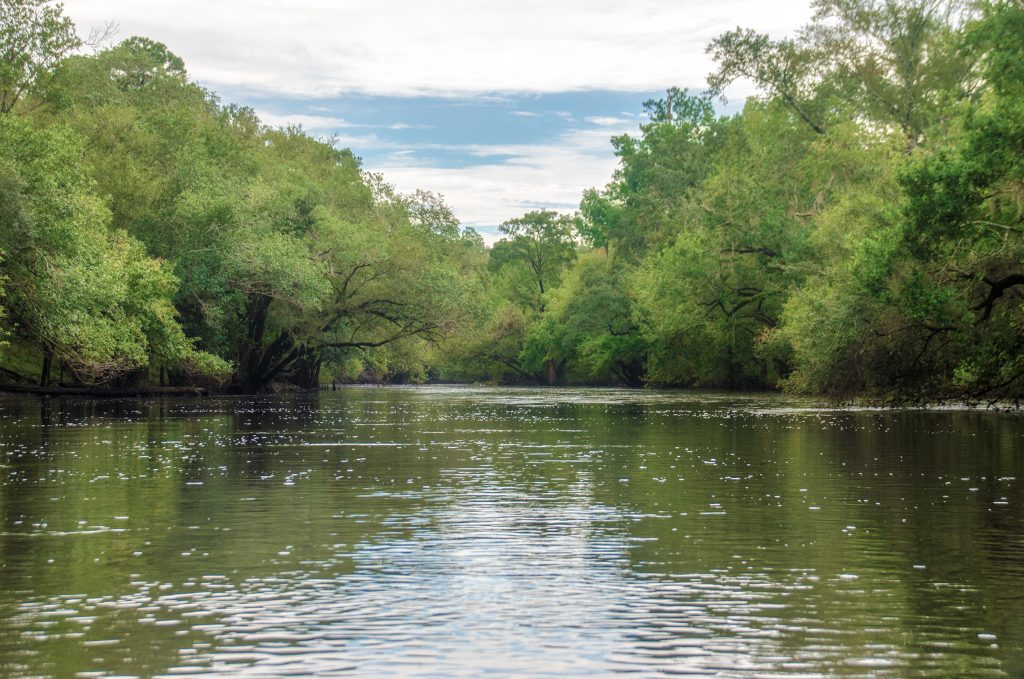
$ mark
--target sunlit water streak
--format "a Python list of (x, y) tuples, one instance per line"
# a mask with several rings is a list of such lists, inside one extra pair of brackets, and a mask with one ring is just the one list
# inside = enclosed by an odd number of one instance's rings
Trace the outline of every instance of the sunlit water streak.
[(426, 387), (382, 389), (354, 388), (311, 396), (119, 401), (0, 399), (0, 676), (55, 676), (523, 676), (1020, 676), (1024, 674), (1024, 431), (1019, 415), (964, 410), (848, 411), (781, 396), (612, 390)]

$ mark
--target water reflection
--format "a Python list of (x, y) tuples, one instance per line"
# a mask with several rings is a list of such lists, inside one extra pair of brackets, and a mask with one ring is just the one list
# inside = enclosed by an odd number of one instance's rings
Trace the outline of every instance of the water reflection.
[(842, 411), (784, 397), (627, 391), (440, 388), (352, 389), (318, 395), (190, 400), (0, 400), (0, 674), (6, 676), (247, 675), (477, 676), (485, 671), (533, 676), (674, 675), (1024, 675), (1024, 427), (1017, 416), (973, 411)]

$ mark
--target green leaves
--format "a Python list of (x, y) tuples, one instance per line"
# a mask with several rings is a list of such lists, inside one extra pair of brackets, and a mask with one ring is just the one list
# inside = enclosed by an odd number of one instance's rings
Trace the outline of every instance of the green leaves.
[[(0, 205), (5, 321), (18, 342), (57, 359), (81, 381), (104, 382), (160, 366), (178, 381), (232, 373), (231, 388), (244, 391), (262, 390), (278, 378), (315, 388), (324, 363), (349, 366), (362, 360), (385, 376), (394, 368), (422, 378), (431, 344), (452, 335), (466, 317), (479, 312), (485, 255), (479, 235), (463, 229), (440, 197), (423, 191), (404, 196), (361, 170), (356, 156), (294, 128), (268, 129), (249, 108), (220, 104), (214, 95), (188, 81), (184, 62), (159, 42), (137, 36), (91, 56), (70, 54), (80, 44), (60, 6), (34, 0), (0, 2), (0, 114), (12, 109), (32, 114), (27, 122), (0, 117)], [(557, 275), (561, 254), (542, 265), (541, 279)]]
[(596, 382), (619, 381), (629, 386), (641, 386), (647, 347), (634, 318), (633, 301), (611, 259), (602, 252), (593, 251), (582, 255), (566, 274), (561, 286), (551, 294), (542, 320), (530, 329), (521, 354), (523, 369), (530, 373), (543, 374), (554, 367), (558, 377), (568, 377), (571, 381)]
[(231, 389), (257, 392), (280, 380), (313, 388), (326, 376), (420, 381), (436, 374), (463, 379), (775, 388), (900, 400), (932, 398), (1020, 398), (1024, 385), (1024, 7), (1008, 0), (965, 6), (953, 0), (817, 0), (811, 23), (792, 38), (776, 39), (740, 28), (716, 38), (707, 49), (719, 64), (709, 81), (715, 94), (740, 77), (753, 80), (762, 93), (731, 118), (717, 116), (710, 96), (673, 88), (643, 105), (648, 118), (637, 135), (611, 140), (620, 165), (606, 188), (584, 192), (577, 216), (540, 210), (506, 221), (489, 253), (476, 233), (463, 229), (441, 197), (422, 190), (406, 196), (360, 168), (358, 158), (296, 128), (268, 129), (249, 108), (226, 105), (188, 79), (183, 62), (160, 43), (137, 37), (92, 56), (70, 55), (79, 42), (60, 8), (37, 0), (0, 1), (0, 321), (5, 339), (62, 361), (82, 381), (106, 381), (166, 366), (178, 382), (231, 373)]
[(52, 3), (47, 0), (0, 0), (0, 115), (10, 113), (24, 97), (37, 94), (52, 75), (59, 62), (81, 44), (70, 19), (62, 14), (62, 5)]
[(767, 35), (758, 33), (750, 29), (736, 29), (714, 39), (706, 49), (718, 65), (718, 70), (708, 76), (708, 80), (713, 92), (721, 94), (727, 86), (741, 77), (752, 80), (772, 97), (785, 102), (808, 125), (819, 134), (826, 133), (820, 103), (816, 101), (814, 55), (809, 49), (791, 40), (772, 41)]
[(577, 246), (575, 239), (577, 220), (573, 217), (546, 210), (529, 212), (521, 217), (506, 221), (498, 227), (498, 231), (506, 237), (492, 250), (492, 269), (500, 269), (505, 266), (520, 267), (530, 284), (512, 283), (516, 293), (536, 310), (543, 311), (545, 293), (557, 286), (565, 266), (575, 259)]
[(8, 281), (7, 298), (12, 332), (57, 357), (84, 382), (104, 382), (147, 365), (152, 354), (170, 362), (191, 359), (197, 355), (178, 324), (171, 300), (177, 281), (164, 264), (147, 256), (141, 243), (120, 231), (110, 230), (110, 213), (91, 192), (92, 184), (81, 163), (81, 148), (72, 133), (62, 126), (36, 131), (25, 121), (0, 116), (0, 210), (5, 216), (5, 227), (0, 234), (0, 248), (8, 254), (3, 268)]
[(708, 78), (717, 93), (741, 76), (754, 81), (768, 97), (783, 103), (814, 131), (823, 135), (838, 120), (867, 120), (884, 129), (899, 131), (909, 149), (920, 143), (927, 133), (941, 134), (949, 109), (970, 92), (975, 79), (974, 58), (957, 50), (959, 23), (971, 15), (965, 4), (955, 0), (817, 0), (813, 20), (793, 39), (775, 40), (749, 29), (737, 29), (715, 38), (707, 49), (719, 66)]

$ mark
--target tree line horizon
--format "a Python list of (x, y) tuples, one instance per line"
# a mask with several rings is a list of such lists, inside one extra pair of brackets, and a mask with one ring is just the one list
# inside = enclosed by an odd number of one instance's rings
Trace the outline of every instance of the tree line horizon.
[[(610, 139), (619, 164), (606, 186), (586, 189), (574, 214), (539, 209), (504, 222), (491, 248), (431, 191), (400, 193), (348, 151), (295, 127), (267, 127), (251, 109), (227, 103), (189, 79), (183, 60), (156, 41), (136, 36), (89, 54), (62, 6), (45, 0), (0, 0), (0, 384), (121, 388), (139, 385), (195, 385), (236, 393), (315, 388), (335, 382), (468, 382), (769, 389), (897, 404), (944, 401), (1019, 402), (1024, 392), (1024, 6), (1020, 0), (814, 0), (812, 20), (793, 36), (777, 40), (747, 27), (724, 33), (707, 45), (716, 65), (704, 93), (669, 88), (663, 98), (642, 103), (647, 119), (638, 132)], [(717, 115), (713, 100), (739, 77), (754, 82), (758, 92), (734, 115)]]

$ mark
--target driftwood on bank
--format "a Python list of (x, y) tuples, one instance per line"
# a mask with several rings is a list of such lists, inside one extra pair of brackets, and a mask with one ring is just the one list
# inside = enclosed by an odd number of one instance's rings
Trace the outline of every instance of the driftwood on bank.
[(66, 387), (18, 385), (0, 385), (0, 392), (31, 394), (36, 395), (63, 396), (119, 397), (154, 396), (160, 395), (195, 396), (204, 396), (209, 394), (207, 388), (190, 386), (180, 387), (141, 387), (119, 388), (89, 387)]

